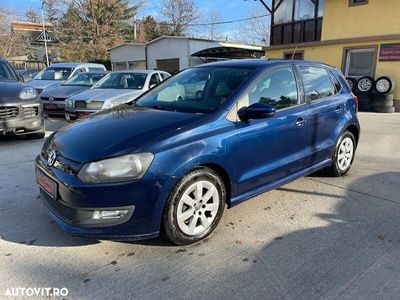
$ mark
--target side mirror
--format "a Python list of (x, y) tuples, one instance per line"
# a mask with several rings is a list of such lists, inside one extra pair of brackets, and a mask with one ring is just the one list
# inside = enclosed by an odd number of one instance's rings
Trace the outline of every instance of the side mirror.
[(148, 87), (151, 89), (157, 86), (157, 84), (152, 84)]
[(22, 75), (18, 75), (18, 81), (22, 82), (26, 82), (25, 77)]
[(243, 107), (238, 111), (238, 115), (241, 120), (257, 119), (261, 119), (273, 117), (275, 115), (276, 109), (274, 106), (267, 104), (259, 103), (255, 103), (247, 107)]

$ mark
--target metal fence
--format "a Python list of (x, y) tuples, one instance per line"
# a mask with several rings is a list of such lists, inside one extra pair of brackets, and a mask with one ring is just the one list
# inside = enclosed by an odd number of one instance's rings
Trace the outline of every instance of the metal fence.
[(8, 62), (10, 62), (16, 70), (21, 69), (30, 69), (41, 70), (45, 68), (46, 68), (46, 63), (42, 62), (34, 61), (12, 61), (12, 60)]

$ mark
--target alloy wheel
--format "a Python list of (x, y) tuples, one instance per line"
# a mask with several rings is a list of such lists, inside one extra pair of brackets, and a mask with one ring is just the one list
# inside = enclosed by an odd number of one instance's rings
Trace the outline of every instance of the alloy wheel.
[(193, 236), (201, 234), (207, 230), (213, 223), (217, 215), (220, 204), (220, 200), (218, 191), (215, 185), (208, 181), (202, 180), (194, 183), (187, 188), (180, 199), (177, 208), (177, 222), (179, 227), (186, 235)]
[(348, 169), (352, 162), (354, 153), (354, 144), (351, 138), (347, 137), (342, 140), (338, 150), (337, 160), (338, 166), (341, 171), (344, 171)]

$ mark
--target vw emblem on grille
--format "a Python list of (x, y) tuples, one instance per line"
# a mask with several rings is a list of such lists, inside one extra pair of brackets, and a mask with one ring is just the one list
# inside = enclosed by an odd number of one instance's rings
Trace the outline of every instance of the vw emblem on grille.
[(49, 166), (51, 166), (55, 163), (57, 155), (56, 151), (54, 149), (49, 153), (47, 162)]
[(53, 97), (49, 97), (49, 101), (53, 101), (55, 99)]

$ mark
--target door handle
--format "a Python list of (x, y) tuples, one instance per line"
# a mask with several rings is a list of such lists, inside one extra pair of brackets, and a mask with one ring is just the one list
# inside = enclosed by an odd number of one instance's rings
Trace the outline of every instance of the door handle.
[(305, 119), (301, 118), (298, 118), (295, 124), (296, 124), (297, 127), (302, 127), (305, 123)]
[(341, 106), (337, 106), (335, 110), (337, 114), (340, 114), (342, 111), (342, 107)]

